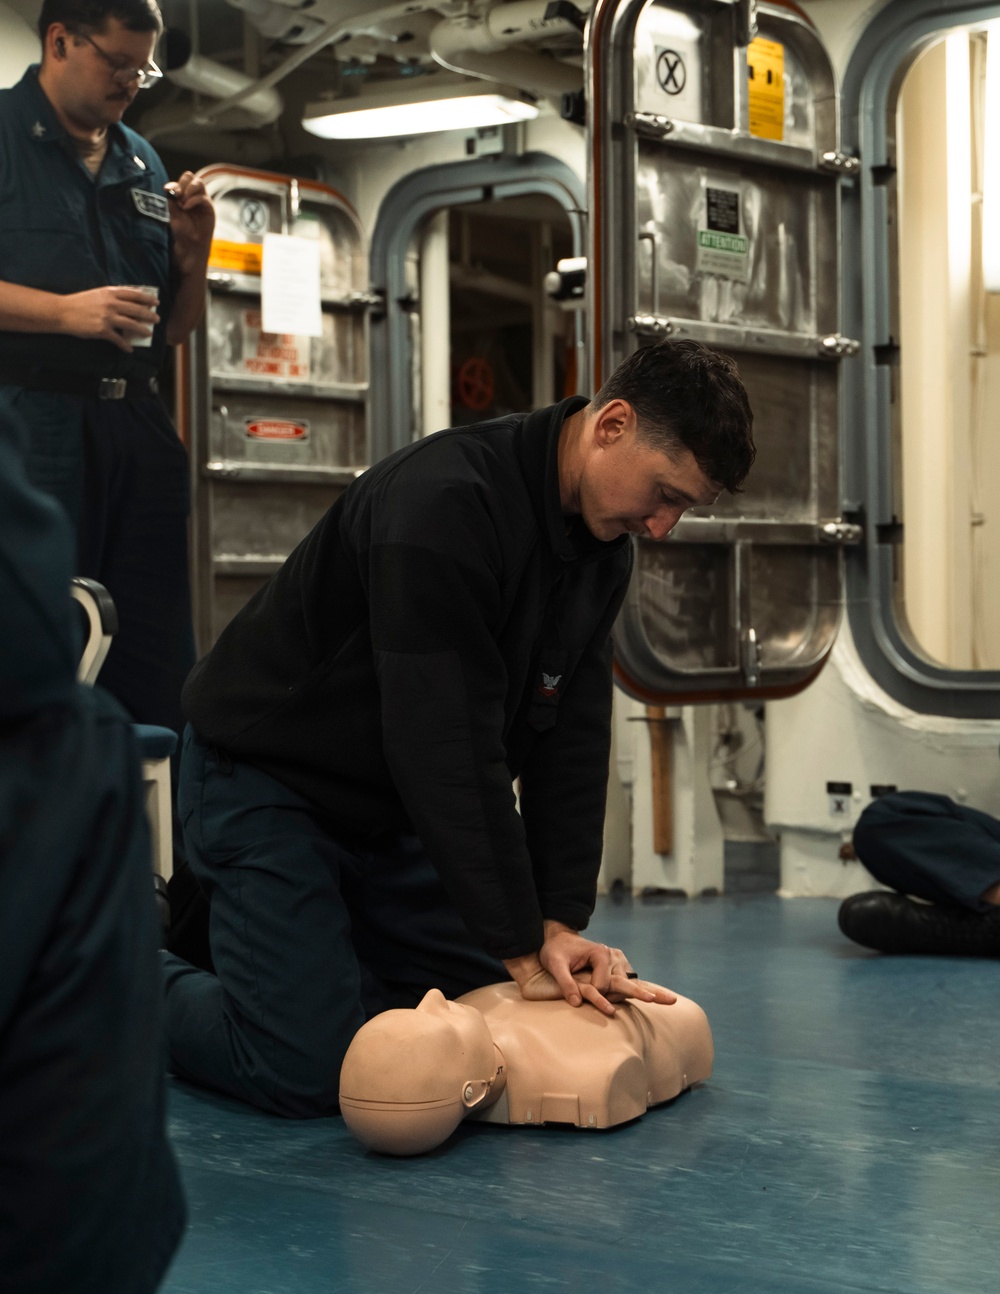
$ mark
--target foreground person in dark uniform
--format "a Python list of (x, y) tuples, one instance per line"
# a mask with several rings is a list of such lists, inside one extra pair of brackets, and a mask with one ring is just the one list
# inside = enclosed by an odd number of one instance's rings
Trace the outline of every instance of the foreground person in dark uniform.
[(14, 418), (0, 399), (0, 774), (0, 1288), (7, 1294), (146, 1294), (156, 1288), (178, 1243), (185, 1216), (177, 1170), (165, 1136), (161, 982), (157, 960), (158, 924), (150, 882), (150, 843), (137, 755), (128, 722), (110, 696), (75, 684), (78, 644), (69, 591), (72, 541), (69, 525), (55, 501), (27, 485)]
[[(389, 1006), (416, 1005), (430, 986), (452, 996), (511, 975), (526, 998), (587, 999), (610, 1014), (625, 995), (668, 1003), (672, 995), (635, 984), (625, 953), (581, 936), (593, 910), (602, 851), (612, 696), (610, 634), (631, 572), (631, 532), (662, 540), (688, 506), (711, 504), (722, 488), (738, 489), (752, 463), (751, 412), (733, 362), (691, 341), (640, 350), (618, 369), (592, 404), (577, 396), (540, 411), (440, 433), (389, 456), (356, 481), (231, 624), (185, 686), (187, 733), (178, 800), (191, 866), (210, 898), (211, 947), (218, 978), (167, 956), (168, 1039), (174, 1071), (287, 1116), (312, 1116), (335, 1111), (342, 1055), (365, 1017)], [(511, 787), (521, 780), (520, 814)]]
[[(137, 93), (160, 75), (150, 57), (163, 24), (153, 0), (45, 0), (40, 19), (44, 59), (14, 88), (0, 93), (0, 387), (30, 428), (28, 476), (59, 499), (77, 528), (76, 572), (104, 583), (116, 603), (120, 627), (100, 679), (136, 721), (181, 729), (180, 690), (194, 657), (187, 561), (188, 461), (154, 386), (167, 344), (182, 342), (201, 317), (214, 212), (201, 184), (188, 173), (172, 186), (154, 149), (120, 120)], [(136, 285), (157, 289), (159, 300), (138, 290)]]
[(908, 791), (879, 796), (863, 812), (854, 831), (854, 850), (871, 875), (895, 892), (871, 891), (851, 896), (839, 907), (838, 920), (842, 932), (860, 945), (888, 953), (1000, 957), (1000, 821), (984, 812), (958, 804), (945, 795)]

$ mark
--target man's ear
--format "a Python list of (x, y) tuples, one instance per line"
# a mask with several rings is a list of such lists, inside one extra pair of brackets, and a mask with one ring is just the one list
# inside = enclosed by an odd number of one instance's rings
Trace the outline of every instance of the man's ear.
[(50, 49), (53, 57), (58, 60), (66, 59), (67, 55), (67, 47), (66, 32), (62, 24), (53, 23), (48, 29), (45, 44), (46, 49)]
[(622, 438), (635, 423), (635, 415), (632, 406), (625, 400), (613, 399), (596, 412), (594, 428), (594, 440), (600, 447), (608, 447)]

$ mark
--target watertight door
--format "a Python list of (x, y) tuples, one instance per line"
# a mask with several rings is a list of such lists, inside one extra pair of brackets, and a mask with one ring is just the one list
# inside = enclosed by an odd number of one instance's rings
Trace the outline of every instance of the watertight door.
[(837, 99), (831, 63), (812, 25), (793, 5), (722, 0), (596, 0), (587, 46), (591, 237), (589, 282), (594, 388), (631, 350), (666, 337), (698, 339), (736, 358), (754, 409), (758, 458), (744, 493), (686, 514), (665, 544), (636, 539), (636, 574), (615, 634), (617, 680), (632, 696), (651, 702), (782, 695), (804, 686), (820, 668), (834, 641), (841, 610), (844, 545), (860, 540), (860, 530), (840, 516), (838, 428), (840, 368), (859, 347), (839, 333), (840, 188), (855, 181), (857, 161), (839, 153)]
[[(181, 388), (192, 459), (194, 494), (192, 537), (196, 626), (200, 649), (205, 652), (228, 622), (368, 462), (367, 405), (369, 378), (367, 255), (359, 219), (342, 195), (324, 185), (280, 175), (213, 165), (200, 173), (216, 206), (217, 221), (209, 268), (207, 315), (186, 356)], [(286, 322), (295, 329), (297, 309), (315, 290), (316, 261), (319, 275), (319, 316), (305, 332), (265, 332), (262, 318), (264, 257), (292, 254), (288, 273), (303, 276), (303, 300), (277, 301), (293, 315)], [(293, 237), (298, 245), (264, 243), (268, 233)], [(301, 243), (318, 244), (318, 254)]]

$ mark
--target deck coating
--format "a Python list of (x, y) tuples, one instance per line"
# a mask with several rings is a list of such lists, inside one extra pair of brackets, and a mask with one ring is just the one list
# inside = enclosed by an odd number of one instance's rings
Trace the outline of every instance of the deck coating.
[(716, 1036), (716, 1069), (711, 1081), (626, 1127), (608, 1132), (468, 1126), (430, 1156), (397, 1161), (365, 1153), (337, 1119), (289, 1123), (175, 1082), (171, 1092), (171, 1134), (183, 1171), (191, 1215), (187, 1236), (163, 1289), (172, 1294), (556, 1294), (560, 1291), (716, 1294), (816, 1294), (885, 1291), (894, 1294), (996, 1294), (1000, 1287), (1000, 962), (936, 958), (883, 958), (852, 946), (835, 928), (836, 901), (753, 897), (653, 903), (601, 901), (591, 930), (597, 938), (624, 947), (643, 976), (668, 984), (704, 1005)]

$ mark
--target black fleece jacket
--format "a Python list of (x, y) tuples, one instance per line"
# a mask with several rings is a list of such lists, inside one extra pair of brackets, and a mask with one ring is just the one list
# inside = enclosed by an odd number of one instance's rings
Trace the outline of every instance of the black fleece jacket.
[[(202, 739), (263, 770), (306, 797), (329, 817), (331, 832), (363, 844), (387, 832), (416, 831), (473, 935), (492, 953), (505, 959), (539, 950), (544, 917), (583, 929), (592, 913), (601, 854), (610, 743), (611, 681), (610, 631), (628, 584), (632, 553), (627, 537), (603, 544), (560, 508), (556, 450), (563, 420), (587, 403), (577, 397), (537, 412), (438, 433), (389, 456), (351, 486), (226, 630), (189, 678), (183, 697), (187, 716)], [(521, 778), (521, 814), (517, 813), (511, 783)]]

